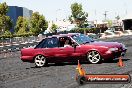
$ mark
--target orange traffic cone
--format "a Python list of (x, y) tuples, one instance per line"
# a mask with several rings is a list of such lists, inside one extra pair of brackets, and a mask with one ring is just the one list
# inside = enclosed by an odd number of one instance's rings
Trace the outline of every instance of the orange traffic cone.
[(85, 76), (86, 73), (84, 69), (82, 68), (80, 62), (79, 64), (79, 59), (78, 61), (78, 65), (76, 69), (78, 70), (80, 76)]
[(122, 57), (119, 57), (118, 67), (119, 66), (120, 67), (124, 67), (124, 64), (122, 60)]

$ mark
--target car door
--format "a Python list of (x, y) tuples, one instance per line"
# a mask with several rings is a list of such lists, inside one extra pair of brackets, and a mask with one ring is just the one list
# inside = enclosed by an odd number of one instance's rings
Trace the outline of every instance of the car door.
[(71, 48), (69, 47), (70, 48), (66, 47), (59, 47), (58, 43), (59, 45), (58, 38), (56, 37), (52, 37), (54, 38), (48, 38), (47, 41), (46, 46), (47, 47), (43, 48), (44, 53), (46, 56), (46, 57), (50, 58), (48, 59), (53, 61), (51, 62), (60, 62), (68, 60), (65, 58), (67, 58), (69, 53), (68, 54), (68, 50), (69, 52), (72, 47)]
[(72, 57), (76, 59), (83, 58), (85, 58), (86, 54), (86, 47), (82, 44), (83, 40), (87, 40), (84, 38), (86, 37), (80, 34), (76, 34), (78, 35), (74, 35), (70, 37), (72, 38), (74, 42), (74, 46), (77, 46), (74, 48), (74, 52), (72, 53)]
[[(72, 53), (74, 49), (71, 45), (71, 42), (69, 37), (65, 36), (63, 37), (59, 37), (59, 50), (57, 54), (56, 55), (60, 60), (61, 61), (69, 61)], [(70, 41), (68, 46), (64, 47), (64, 45), (67, 39)]]
[(85, 55), (84, 53), (85, 53), (84, 47), (83, 49), (81, 46), (76, 46), (76, 48), (74, 48), (72, 53), (71, 56), (72, 58), (71, 59), (72, 61), (76, 61), (80, 59), (84, 59)]
[(76, 48), (73, 53), (73, 54), (75, 57), (79, 57), (84, 56), (85, 52), (85, 48), (83, 48), (79, 45), (80, 46), (76, 46)]
[(47, 38), (47, 40), (45, 44), (44, 46), (43, 44), (43, 51), (45, 55), (49, 58), (53, 58), (52, 57), (56, 58), (56, 54), (60, 53), (57, 51), (59, 50), (58, 45), (58, 38), (56, 37), (52, 37), (54, 38)]
[[(60, 58), (59, 57), (60, 61), (68, 61), (69, 62), (71, 58), (71, 54), (72, 54), (72, 52), (74, 51), (74, 48), (72, 46), (68, 46), (68, 47), (59, 47), (59, 53), (60, 55), (59, 55)], [(61, 56), (61, 57), (60, 56)]]
[[(70, 38), (72, 37), (61, 37), (61, 38), (66, 40), (69, 39), (70, 43), (69, 41), (69, 45), (70, 45), (72, 46), (64, 47), (63, 46), (63, 45), (60, 47), (60, 51), (59, 52), (64, 55), (61, 56), (63, 56), (63, 60), (68, 61), (68, 62), (73, 61), (82, 56), (84, 53), (83, 54), (84, 49), (82, 49), (79, 45), (75, 47), (77, 48), (75, 49), (74, 50), (73, 43), (74, 43), (72, 39)], [(63, 44), (65, 44), (64, 43), (62, 40)], [(75, 44), (76, 44), (76, 43), (75, 42)], [(61, 59), (62, 59), (62, 58), (61, 57)]]

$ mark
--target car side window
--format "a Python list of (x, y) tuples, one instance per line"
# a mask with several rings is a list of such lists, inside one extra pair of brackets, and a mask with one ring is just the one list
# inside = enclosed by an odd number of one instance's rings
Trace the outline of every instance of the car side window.
[(34, 48), (46, 48), (47, 46), (47, 38), (45, 39), (44, 39)]
[(71, 39), (72, 38), (66, 37), (60, 37), (59, 40), (59, 47), (72, 46), (73, 42)]
[(58, 38), (54, 37), (56, 38), (51, 38), (47, 39), (47, 48), (51, 48), (58, 47)]

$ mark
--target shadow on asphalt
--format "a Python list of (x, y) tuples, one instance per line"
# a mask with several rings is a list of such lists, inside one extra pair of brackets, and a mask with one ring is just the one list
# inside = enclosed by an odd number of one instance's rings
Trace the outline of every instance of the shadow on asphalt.
[[(46, 66), (44, 67), (56, 66), (60, 66), (73, 65), (77, 65), (78, 63), (73, 62), (75, 63), (70, 63), (66, 62), (64, 63), (50, 63)], [(105, 61), (101, 63), (98, 64), (107, 63), (116, 63), (120, 61), (117, 59), (116, 59), (112, 61)], [(86, 64), (91, 64), (87, 62), (82, 62), (79, 64), (83, 64), (81, 65)], [(33, 66), (29, 68), (25, 68), (27, 69), (34, 68), (39, 68), (37, 67)], [(123, 62), (125, 62), (131, 59), (123, 59)]]
[[(59, 66), (72, 65), (77, 65), (77, 63), (56, 63), (52, 64), (48, 64), (48, 68), (50, 66)], [(80, 63), (83, 64), (88, 64), (86, 62), (82, 62), (84, 63)]]
[[(43, 67), (47, 67), (56, 66), (60, 66), (73, 65), (77, 65), (79, 63), (71, 63), (65, 62), (63, 63), (50, 63), (46, 66)], [(38, 68), (40, 67), (32, 66), (29, 68), (25, 68), (27, 69), (34, 68)], [(88, 64), (88, 62), (81, 62), (81, 64)], [(32, 62), (32, 64), (33, 64), (33, 63)]]
[[(119, 59), (116, 59), (112, 61), (105, 61), (102, 63), (115, 63), (119, 62)], [(129, 59), (122, 59), (123, 63), (125, 61), (131, 60)]]

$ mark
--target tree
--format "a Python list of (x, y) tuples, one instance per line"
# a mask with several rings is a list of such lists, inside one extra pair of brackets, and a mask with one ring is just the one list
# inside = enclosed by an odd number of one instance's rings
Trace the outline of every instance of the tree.
[(72, 23), (70, 24), (74, 23), (74, 20), (72, 16), (73, 15), (69, 16), (68, 20)]
[(17, 20), (15, 28), (15, 32), (18, 34), (23, 34), (27, 32), (29, 32), (29, 25), (28, 27), (29, 23), (28, 21), (25, 17), (19, 16)]
[(9, 16), (6, 16), (6, 15), (8, 11), (8, 7), (6, 3), (0, 3), (0, 32), (4, 32), (3, 33), (6, 31), (10, 31), (10, 29), (11, 29), (13, 24), (12, 21)]
[(51, 31), (55, 33), (57, 30), (56, 29), (58, 28), (56, 24), (52, 24), (51, 29)]
[(108, 24), (108, 27), (112, 27), (112, 23), (113, 25), (112, 20), (107, 20)]
[(6, 30), (3, 35), (4, 36), (8, 37), (12, 37), (12, 35), (10, 31), (8, 30)]
[(1, 32), (3, 29), (3, 31), (10, 30), (12, 27), (12, 22), (9, 16), (1, 15), (0, 13), (0, 28)]
[(71, 23), (75, 22), (78, 26), (79, 27), (83, 28), (85, 25), (83, 25), (87, 23), (87, 21), (88, 13), (83, 11), (82, 6), (82, 5), (77, 3), (73, 3), (71, 6), (71, 12), (72, 14), (69, 18), (69, 19), (71, 22)]
[(6, 15), (8, 11), (8, 7), (5, 1), (4, 3), (0, 3), (0, 15)]
[(30, 20), (31, 24), (30, 27), (31, 25), (31, 31), (36, 34), (42, 33), (43, 32), (47, 29), (48, 25), (48, 23), (43, 15), (41, 15), (37, 12), (33, 13), (31, 17), (31, 22)]
[(118, 16), (117, 16), (114, 18), (118, 21), (120, 18), (119, 14)]

